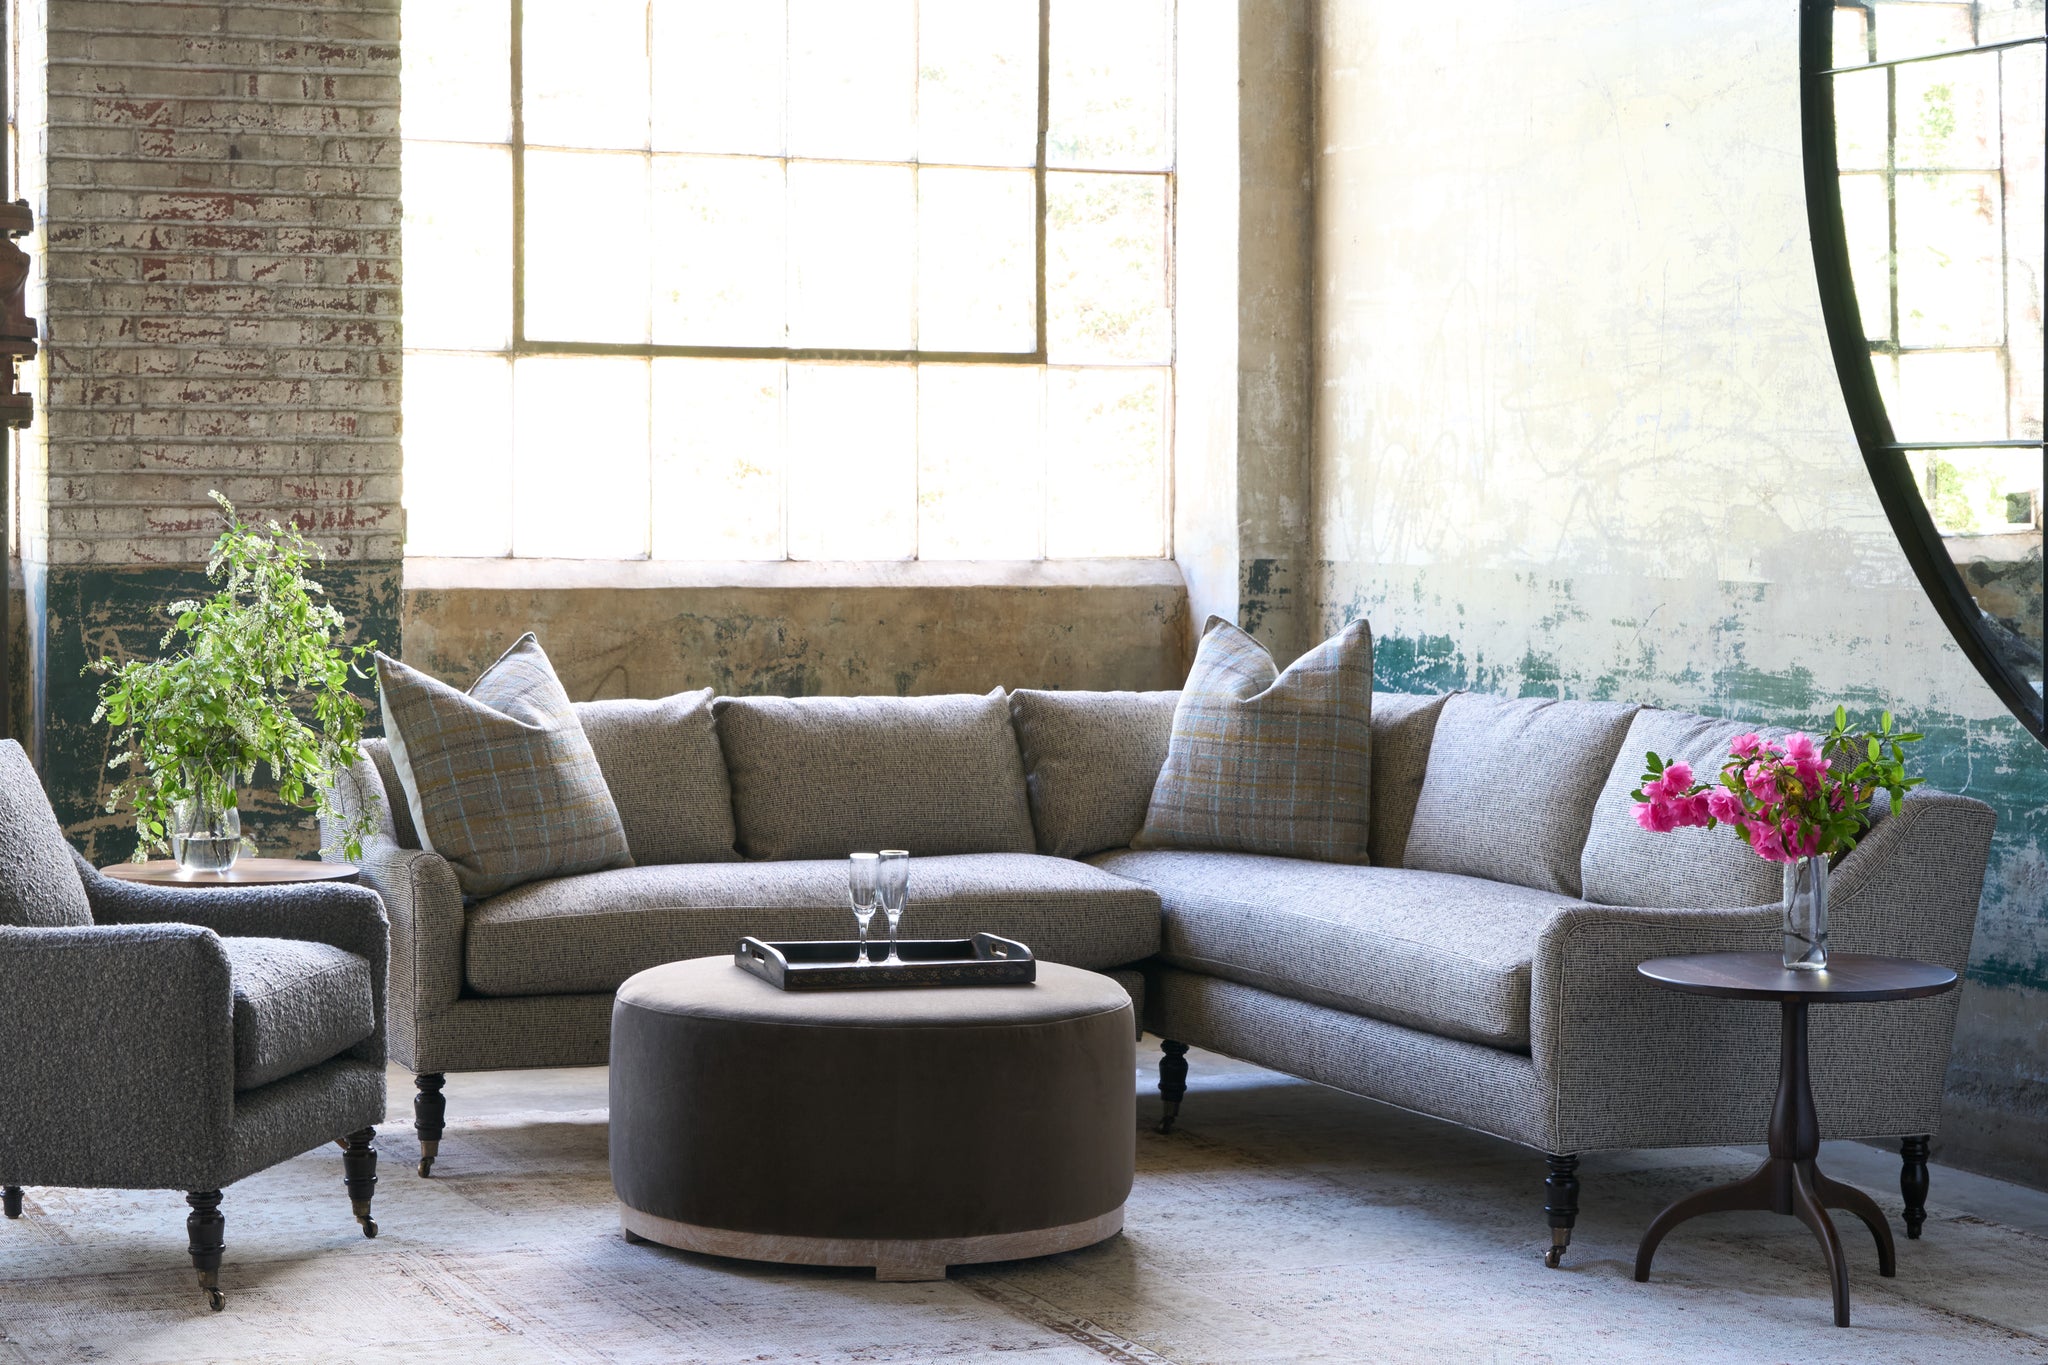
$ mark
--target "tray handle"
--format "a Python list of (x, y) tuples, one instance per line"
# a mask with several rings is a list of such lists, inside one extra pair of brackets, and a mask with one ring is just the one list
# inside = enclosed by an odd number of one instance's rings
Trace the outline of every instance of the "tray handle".
[(977, 956), (986, 959), (993, 959), (1029, 962), (1034, 961), (1033, 952), (1022, 943), (985, 932), (976, 933), (974, 940)]

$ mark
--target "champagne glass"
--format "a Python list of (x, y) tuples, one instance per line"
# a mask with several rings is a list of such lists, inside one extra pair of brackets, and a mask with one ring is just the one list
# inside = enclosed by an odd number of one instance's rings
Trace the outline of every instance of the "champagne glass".
[(867, 949), (869, 926), (879, 904), (878, 887), (878, 856), (873, 853), (854, 853), (849, 856), (849, 897), (860, 929), (856, 965), (863, 967), (871, 965)]
[(877, 884), (882, 908), (887, 918), (889, 941), (887, 963), (900, 965), (902, 961), (898, 953), (898, 933), (900, 921), (906, 903), (909, 878), (909, 852), (901, 850), (883, 850), (879, 855)]

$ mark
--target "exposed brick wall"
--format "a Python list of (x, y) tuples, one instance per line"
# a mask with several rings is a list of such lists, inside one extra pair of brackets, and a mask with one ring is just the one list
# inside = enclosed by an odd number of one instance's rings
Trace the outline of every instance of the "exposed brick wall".
[[(78, 675), (84, 662), (107, 653), (154, 655), (167, 601), (205, 588), (200, 568), (220, 523), (207, 494), (218, 488), (249, 514), (293, 520), (312, 533), (331, 557), (322, 583), (361, 634), (396, 649), (403, 520), (399, 504), (399, 0), (271, 0), (206, 4), (159, 0), (16, 0), (21, 54), (19, 183), (41, 221), (36, 307), (45, 321), (37, 425), (22, 449), (20, 529), (34, 661), (34, 732), (46, 785), (70, 833), (98, 860), (126, 855), (125, 818), (102, 812), (108, 731), (91, 720), (95, 682)], [(251, 804), (265, 852), (310, 847), (305, 821), (272, 810), (259, 789)]]
[(218, 525), (207, 495), (215, 487), (249, 510), (298, 519), (338, 561), (399, 559), (398, 0), (271, 0), (267, 3), (185, 4), (156, 0), (46, 0), (47, 100), (44, 202), (46, 345), (47, 563), (166, 566), (201, 562)]

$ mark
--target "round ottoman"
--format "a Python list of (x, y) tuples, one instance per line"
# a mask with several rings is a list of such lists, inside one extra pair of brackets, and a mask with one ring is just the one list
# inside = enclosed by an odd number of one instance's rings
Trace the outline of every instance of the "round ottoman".
[(670, 963), (634, 975), (616, 993), (610, 1057), (610, 1160), (626, 1236), (708, 1254), (799, 1264), (874, 1266), (880, 1280), (941, 1279), (947, 1266), (1051, 1254), (1091, 1244), (1119, 1232), (1133, 1176), (1135, 1121), (1134, 1020), (1129, 996), (1107, 977), (1044, 962), (1029, 986), (784, 992), (719, 957)]

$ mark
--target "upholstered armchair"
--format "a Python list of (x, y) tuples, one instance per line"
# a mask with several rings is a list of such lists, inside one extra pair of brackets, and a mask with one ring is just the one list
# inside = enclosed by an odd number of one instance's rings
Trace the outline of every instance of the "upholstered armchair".
[(105, 877), (71, 851), (25, 754), (12, 740), (0, 742), (0, 1141), (0, 1176), (6, 1218), (22, 1216), (24, 1185), (185, 1190), (190, 1256), (212, 1309), (223, 1308), (221, 1191), (235, 1181), (330, 1141), (342, 1145), (345, 1189), (365, 1236), (374, 1237), (375, 1128), (385, 1108), (387, 919), (374, 891), (334, 884), (199, 890), (140, 886)]

